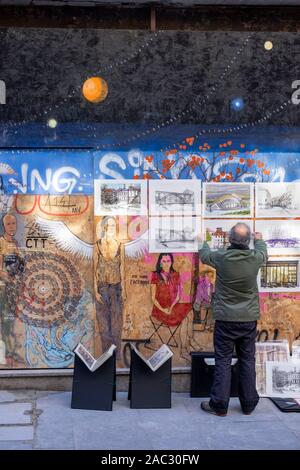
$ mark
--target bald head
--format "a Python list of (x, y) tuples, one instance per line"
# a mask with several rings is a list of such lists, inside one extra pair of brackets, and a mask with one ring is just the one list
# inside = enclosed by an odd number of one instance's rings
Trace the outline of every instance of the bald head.
[(236, 225), (231, 228), (229, 235), (229, 239), (230, 243), (241, 247), (245, 247), (249, 246), (251, 235), (250, 227), (247, 224), (243, 223), (237, 223)]

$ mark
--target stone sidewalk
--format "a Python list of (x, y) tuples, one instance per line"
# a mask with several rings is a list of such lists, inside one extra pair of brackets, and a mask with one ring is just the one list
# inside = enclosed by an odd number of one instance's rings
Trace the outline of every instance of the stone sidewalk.
[(52, 392), (18, 391), (14, 392), (0, 391), (0, 449), (17, 449), (21, 450), (42, 449), (88, 449), (105, 450), (126, 449), (157, 450), (161, 449), (180, 450), (191, 449), (195, 450), (232, 449), (278, 449), (283, 450), (300, 449), (300, 413), (281, 413), (269, 399), (261, 399), (256, 412), (250, 416), (241, 415), (238, 399), (232, 399), (228, 416), (224, 418), (206, 414), (199, 409), (200, 399), (190, 398), (188, 394), (174, 393), (172, 397), (172, 410), (131, 410), (125, 393), (119, 393), (112, 412), (74, 410), (70, 409), (71, 392)]

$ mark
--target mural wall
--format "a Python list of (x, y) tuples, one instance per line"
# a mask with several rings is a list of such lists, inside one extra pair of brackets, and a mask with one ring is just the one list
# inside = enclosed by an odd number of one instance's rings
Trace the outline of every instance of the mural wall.
[[(0, 317), (0, 368), (72, 367), (73, 349), (80, 340), (97, 356), (113, 342), (118, 346), (118, 367), (127, 367), (129, 363), (129, 343), (133, 340), (145, 355), (166, 341), (174, 352), (173, 366), (189, 366), (191, 350), (210, 350), (212, 346), (213, 324), (210, 305), (214, 289), (215, 274), (212, 268), (198, 263), (198, 234), (203, 234), (214, 249), (227, 245), (228, 229), (239, 219), (246, 220), (252, 228), (263, 232), (272, 258), (260, 277), (262, 319), (259, 323), (259, 340), (287, 337), (291, 341), (300, 336), (299, 209), (297, 196), (300, 174), (298, 89), (291, 85), (298, 77), (298, 33), (181, 32), (161, 31), (154, 34), (138, 31), (62, 30), (18, 29), (0, 29), (2, 58), (0, 79), (6, 83), (6, 104), (0, 108)], [(89, 101), (81, 91), (86, 78), (97, 76), (107, 85), (101, 99)], [(271, 41), (272, 49), (265, 49), (265, 43)], [(228, 183), (236, 185), (233, 192)]]
[[(91, 152), (84, 153), (59, 150), (24, 151), (21, 160), (8, 151), (2, 152), (0, 164), (2, 188), (1, 201), (0, 269), (1, 321), (1, 368), (68, 367), (73, 363), (73, 349), (81, 340), (96, 357), (113, 342), (118, 346), (118, 367), (128, 367), (130, 354), (129, 343), (133, 341), (147, 355), (165, 341), (174, 351), (174, 366), (188, 366), (191, 350), (212, 350), (213, 321), (210, 304), (214, 289), (215, 271), (198, 261), (198, 235), (204, 236), (213, 249), (226, 247), (228, 230), (239, 220), (243, 220), (253, 228), (262, 231), (269, 247), (270, 261), (280, 265), (271, 266), (272, 271), (282, 269), (282, 263), (299, 265), (299, 212), (297, 208), (297, 182), (271, 182), (268, 174), (261, 170), (270, 164), (268, 159), (254, 163), (240, 176), (241, 155), (235, 165), (234, 181), (230, 182), (226, 173), (208, 183), (201, 178), (183, 179), (175, 183), (171, 168), (164, 172), (164, 178), (94, 179), (97, 174), (93, 169), (99, 165), (98, 155)], [(267, 287), (260, 284), (261, 313), (258, 336), (260, 340), (286, 337), (291, 342), (300, 335), (300, 293), (292, 278), (275, 280), (273, 276)], [(197, 227), (194, 232), (195, 247), (191, 250), (188, 220), (195, 220)], [(155, 249), (155, 233), (163, 233), (162, 250)], [(44, 161), (50, 154), (54, 163), (50, 173)], [(181, 217), (185, 224), (179, 229), (174, 221)], [(144, 151), (143, 160), (149, 164), (149, 153)], [(204, 158), (200, 152), (191, 159)], [(163, 219), (162, 229), (155, 219)], [(223, 157), (221, 149), (217, 156), (221, 161)]]

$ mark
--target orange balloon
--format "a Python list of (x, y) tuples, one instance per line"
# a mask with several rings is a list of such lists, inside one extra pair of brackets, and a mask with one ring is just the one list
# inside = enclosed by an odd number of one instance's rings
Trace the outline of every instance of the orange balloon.
[(106, 82), (103, 78), (99, 77), (91, 77), (85, 81), (82, 88), (82, 92), (85, 98), (89, 101), (93, 103), (98, 103), (102, 101), (107, 97), (108, 91), (108, 87)]

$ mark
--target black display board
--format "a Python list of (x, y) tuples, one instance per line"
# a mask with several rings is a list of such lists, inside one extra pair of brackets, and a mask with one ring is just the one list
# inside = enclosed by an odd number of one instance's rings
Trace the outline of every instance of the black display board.
[(72, 395), (71, 408), (80, 409), (111, 411), (112, 410), (113, 400), (116, 400), (116, 358), (115, 353), (95, 371), (91, 372), (77, 355), (75, 355)]
[(172, 358), (168, 359), (157, 371), (153, 372), (143, 360), (136, 354), (134, 350), (131, 351), (130, 377), (128, 398), (130, 401), (130, 407), (138, 409), (171, 408), (171, 380)]

